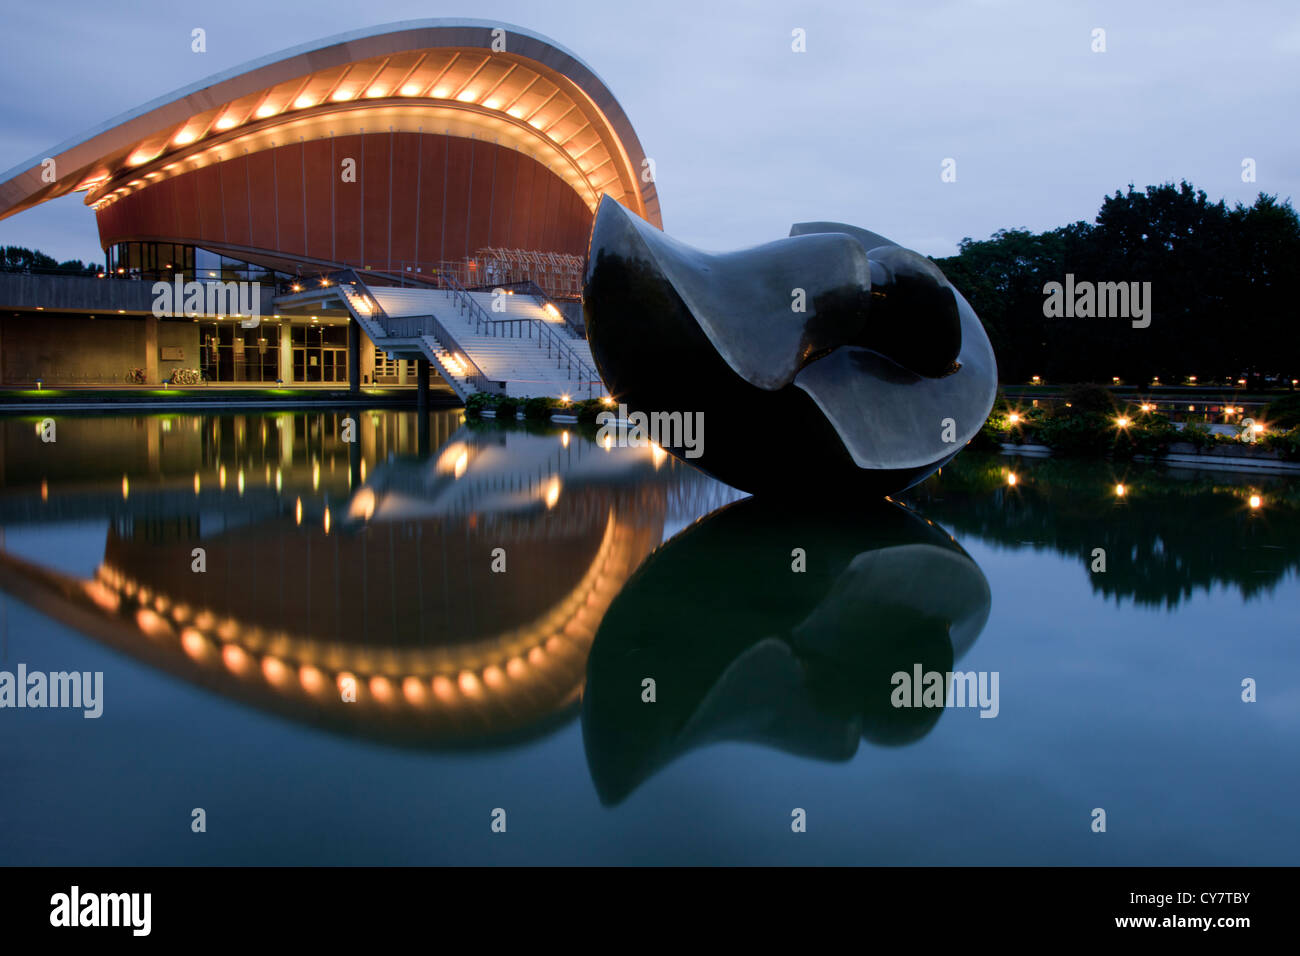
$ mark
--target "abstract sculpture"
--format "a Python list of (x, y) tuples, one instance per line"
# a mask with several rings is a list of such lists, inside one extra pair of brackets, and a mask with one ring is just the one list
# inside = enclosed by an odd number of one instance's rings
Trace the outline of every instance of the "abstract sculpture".
[(790, 237), (736, 253), (704, 253), (671, 238), (606, 196), (601, 201), (592, 230), (584, 294), (584, 310), (591, 351), (612, 397), (632, 411), (705, 415), (708, 439), (692, 463), (733, 486), (752, 492), (836, 490), (890, 494), (915, 484), (953, 458), (985, 422), (996, 392), (996, 364), (989, 341), (974, 311), (931, 261), (865, 229), (837, 223), (808, 223), (792, 226)]
[[(828, 511), (755, 496), (723, 508), (680, 532), (645, 561), (613, 601), (599, 627), (588, 660), (582, 711), (584, 744), (593, 781), (603, 804), (618, 804), (654, 773), (686, 752), (720, 740), (751, 742), (819, 760), (850, 760), (862, 740), (877, 746), (905, 745), (924, 737), (940, 719), (943, 709), (900, 707), (894, 704), (895, 673), (948, 672), (981, 633), (992, 605), (988, 583), (978, 566), (943, 529), (895, 504), (882, 501)], [(791, 549), (796, 542), (807, 552), (806, 571), (792, 574)], [(646, 677), (656, 684), (655, 703), (646, 703)]]

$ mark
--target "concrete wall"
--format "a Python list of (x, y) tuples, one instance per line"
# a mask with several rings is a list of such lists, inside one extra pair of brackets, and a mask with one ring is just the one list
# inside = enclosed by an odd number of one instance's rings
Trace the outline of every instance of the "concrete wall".
[[(146, 367), (146, 323), (151, 319), (143, 316), (100, 316), (96, 317), (59, 315), (46, 312), (0, 315), (0, 383), (11, 385), (30, 384), (40, 377), (47, 385), (70, 384), (123, 384), (129, 368)], [(175, 367), (197, 368), (199, 364), (198, 325), (191, 321), (157, 320), (159, 355), (163, 346), (183, 348), (183, 360), (163, 361), (156, 356), (159, 379), (165, 379)]]
[[(0, 309), (9, 311), (34, 310), (39, 307), (49, 311), (69, 311), (91, 313), (124, 311), (151, 313), (155, 299), (152, 281), (125, 279), (99, 279), (93, 276), (67, 276), (0, 272)], [(264, 285), (260, 287), (259, 310), (266, 317), (274, 313), (274, 289)]]

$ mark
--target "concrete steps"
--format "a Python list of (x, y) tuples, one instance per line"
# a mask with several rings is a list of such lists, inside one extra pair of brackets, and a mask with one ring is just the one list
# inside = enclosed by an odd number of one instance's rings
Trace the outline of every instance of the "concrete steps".
[[(492, 321), (524, 320), (512, 326), (495, 326), (496, 335), (489, 334), (464, 305), (458, 307), (453, 297), (439, 290), (374, 287), (367, 290), (385, 314), (394, 319), (434, 315), (472, 362), (491, 380), (506, 382), (506, 394), (515, 397), (547, 396), (581, 398), (604, 395), (604, 387), (594, 377), (595, 366), (586, 340), (573, 337), (562, 318), (552, 315), (528, 295), (508, 295), (499, 300), (490, 292), (469, 293)], [(467, 367), (434, 335), (419, 336), (421, 351), (431, 358), (458, 391), (473, 392), (466, 376)], [(379, 327), (378, 321), (364, 322), (364, 309), (354, 301), (354, 310), (378, 346), (385, 349), (385, 336), (373, 337), (371, 326)], [(564, 349), (539, 332), (539, 326), (553, 331)], [(503, 300), (505, 309), (493, 312), (493, 303)], [(573, 358), (586, 365), (585, 370)]]

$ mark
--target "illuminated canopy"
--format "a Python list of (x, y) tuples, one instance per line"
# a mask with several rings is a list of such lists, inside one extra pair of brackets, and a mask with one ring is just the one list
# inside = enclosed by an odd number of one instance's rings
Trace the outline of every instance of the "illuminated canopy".
[[(645, 155), (626, 115), (600, 78), (574, 54), (536, 33), (509, 25), (478, 20), (438, 19), (402, 22), (355, 31), (303, 45), (217, 75), (123, 115), (0, 176), (0, 219), (73, 191), (86, 191), (86, 202), (98, 210), (152, 184), (216, 163), (285, 145), (366, 131), (436, 133), (491, 142), (535, 159), (570, 186), (593, 212), (601, 196), (608, 194), (655, 225), (662, 226), (653, 177), (644, 174)], [(52, 183), (47, 172), (49, 158), (54, 161)]]

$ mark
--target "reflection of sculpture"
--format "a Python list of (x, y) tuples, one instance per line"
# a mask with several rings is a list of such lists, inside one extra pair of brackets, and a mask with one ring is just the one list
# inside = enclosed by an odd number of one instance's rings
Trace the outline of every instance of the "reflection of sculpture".
[(710, 422), (703, 457), (691, 462), (734, 486), (753, 491), (838, 485), (890, 494), (917, 482), (952, 458), (984, 423), (996, 393), (996, 367), (989, 341), (975, 313), (932, 262), (864, 229), (836, 223), (796, 224), (788, 238), (740, 252), (712, 256), (673, 240), (607, 197), (602, 200), (592, 234), (584, 299), (589, 342), (610, 394), (636, 412), (703, 412)]
[[(723, 739), (758, 742), (798, 754), (831, 760), (849, 759), (861, 736), (876, 744), (903, 744), (924, 736), (939, 718), (939, 709), (896, 709), (890, 704), (891, 674), (921, 664), (924, 670), (947, 671), (981, 631), (991, 605), (988, 584), (977, 566), (944, 531), (898, 506), (883, 503), (855, 515), (815, 516), (750, 498), (725, 508), (688, 529), (647, 560), (616, 598), (602, 621), (590, 654), (583, 704), (584, 739), (593, 780), (603, 802), (618, 803), (648, 776), (686, 750)], [(790, 553), (795, 546), (806, 550), (807, 571), (793, 573)], [(654, 679), (656, 702), (642, 701), (642, 680)]]

